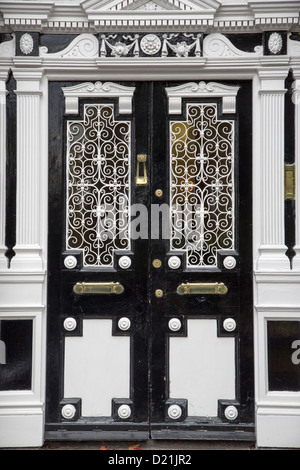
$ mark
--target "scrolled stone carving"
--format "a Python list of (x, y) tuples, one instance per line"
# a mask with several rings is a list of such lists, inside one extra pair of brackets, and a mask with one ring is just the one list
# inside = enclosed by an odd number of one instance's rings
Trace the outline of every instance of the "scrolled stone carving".
[(30, 54), (33, 50), (34, 44), (32, 36), (28, 33), (24, 33), (20, 38), (19, 45), (21, 52), (26, 55)]
[(78, 58), (97, 57), (98, 53), (99, 46), (97, 38), (92, 34), (81, 34), (74, 39), (66, 48), (61, 51), (54, 53), (48, 53), (47, 48), (43, 46), (39, 48), (40, 55), (50, 57), (74, 57)]
[(129, 405), (123, 404), (125, 405), (121, 405), (118, 409), (118, 416), (122, 419), (126, 419), (130, 417), (131, 415), (131, 409)]
[(224, 414), (227, 419), (231, 421), (236, 419), (238, 416), (238, 411), (236, 407), (232, 405), (229, 406), (225, 408)]
[(71, 419), (75, 416), (76, 412), (76, 409), (74, 405), (70, 404), (67, 404), (62, 407), (61, 412), (62, 416), (66, 419)]
[(203, 44), (203, 55), (209, 57), (225, 57), (258, 56), (263, 56), (263, 46), (259, 45), (254, 48), (254, 52), (248, 52), (242, 51), (235, 47), (227, 37), (220, 33), (212, 33), (205, 37)]
[(168, 415), (171, 419), (175, 420), (180, 418), (182, 414), (182, 410), (180, 406), (175, 404), (170, 406), (169, 405), (168, 411)]
[(15, 34), (13, 34), (13, 39), (0, 43), (0, 57), (13, 57), (15, 54)]

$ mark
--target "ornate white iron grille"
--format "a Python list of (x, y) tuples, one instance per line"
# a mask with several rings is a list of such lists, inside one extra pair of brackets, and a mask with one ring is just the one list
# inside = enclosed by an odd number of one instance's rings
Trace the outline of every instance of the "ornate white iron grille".
[(187, 104), (186, 121), (170, 121), (170, 128), (171, 162), (170, 166), (171, 198), (171, 235), (170, 246), (171, 250), (185, 250), (187, 267), (198, 267), (209, 268), (217, 265), (217, 251), (221, 249), (234, 249), (234, 121), (217, 119), (217, 105), (212, 103), (204, 104)]
[(114, 105), (106, 104), (84, 105), (84, 117), (82, 121), (67, 121), (67, 222), (66, 249), (79, 249), (83, 251), (83, 266), (113, 267), (114, 250), (130, 250), (129, 218), (130, 196), (130, 141), (131, 123), (127, 121), (115, 121), (114, 116)]

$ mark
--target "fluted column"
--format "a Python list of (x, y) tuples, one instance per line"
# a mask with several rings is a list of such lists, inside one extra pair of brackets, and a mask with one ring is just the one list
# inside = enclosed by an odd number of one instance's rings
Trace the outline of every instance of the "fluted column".
[(14, 70), (14, 75), (17, 85), (17, 200), (16, 223), (16, 245), (14, 248), (16, 255), (13, 259), (11, 265), (12, 269), (17, 269), (23, 271), (31, 271), (40, 270), (42, 266), (40, 239), (39, 213), (40, 209), (39, 203), (40, 199), (40, 99), (41, 95), (40, 86), (40, 81), (42, 77), (42, 72), (38, 70), (28, 70)]
[(261, 81), (260, 96), (261, 136), (260, 157), (261, 165), (261, 189), (262, 193), (261, 208), (261, 244), (259, 249), (260, 253), (258, 261), (258, 269), (267, 271), (290, 270), (289, 260), (285, 254), (287, 248), (285, 244), (284, 217), (284, 96), (286, 91), (284, 87), (287, 71), (273, 69), (265, 70), (259, 72), (259, 76)]
[(5, 242), (6, 208), (6, 97), (7, 93), (6, 89), (7, 71), (1, 71), (0, 74), (0, 270), (7, 269), (7, 259), (5, 256), (6, 249)]
[(296, 172), (295, 176), (296, 182), (295, 207), (296, 223), (296, 234), (294, 251), (296, 253), (293, 259), (293, 270), (300, 271), (300, 67), (293, 70), (293, 74), (295, 79), (293, 86), (294, 90), (292, 99), (295, 106), (295, 166)]

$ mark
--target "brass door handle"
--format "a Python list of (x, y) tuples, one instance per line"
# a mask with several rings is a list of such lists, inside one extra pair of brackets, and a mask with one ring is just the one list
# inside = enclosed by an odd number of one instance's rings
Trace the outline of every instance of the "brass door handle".
[[(138, 154), (137, 157), (137, 167), (136, 182), (136, 186), (146, 186), (148, 182), (147, 175), (146, 166), (146, 162), (147, 156), (143, 154)], [(143, 165), (143, 176), (140, 176), (140, 163), (144, 164)]]
[(228, 290), (228, 289), (224, 283), (183, 283), (178, 286), (177, 291), (180, 295), (191, 294), (226, 294)]
[(118, 282), (100, 282), (92, 283), (78, 282), (73, 286), (73, 291), (77, 294), (120, 294), (124, 292), (124, 287)]

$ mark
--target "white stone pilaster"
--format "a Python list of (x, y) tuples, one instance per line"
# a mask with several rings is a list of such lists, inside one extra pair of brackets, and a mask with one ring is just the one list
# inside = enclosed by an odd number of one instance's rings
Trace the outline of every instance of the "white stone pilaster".
[(7, 259), (5, 256), (6, 249), (5, 242), (6, 208), (6, 98), (7, 92), (6, 87), (7, 75), (8, 75), (7, 71), (1, 71), (0, 74), (0, 270), (7, 269)]
[(284, 85), (288, 70), (279, 69), (273, 69), (259, 70), (259, 77), (261, 82), (260, 95), (261, 133), (260, 157), (261, 163), (261, 197), (261, 242), (259, 250), (260, 253), (257, 266), (259, 271), (265, 271), (290, 270), (289, 260), (285, 253), (287, 249), (285, 244), (284, 225), (284, 96), (286, 91)]
[(40, 241), (40, 234), (39, 217), (40, 207), (39, 203), (40, 199), (40, 113), (40, 100), (41, 94), (40, 87), (40, 83), (43, 73), (41, 70), (33, 69), (14, 69), (13, 71), (17, 86), (16, 92), (17, 96), (17, 179), (16, 246), (13, 248), (16, 254), (11, 263), (11, 268), (27, 272), (41, 270), (42, 264)]
[(296, 230), (295, 245), (294, 249), (296, 254), (293, 259), (293, 270), (300, 271), (300, 67), (293, 70), (293, 74), (295, 79), (293, 86), (294, 90), (292, 98), (295, 106), (295, 171), (296, 169), (295, 178), (296, 182), (295, 205), (295, 214)]

